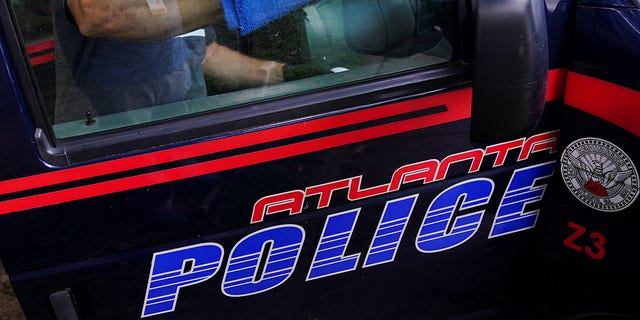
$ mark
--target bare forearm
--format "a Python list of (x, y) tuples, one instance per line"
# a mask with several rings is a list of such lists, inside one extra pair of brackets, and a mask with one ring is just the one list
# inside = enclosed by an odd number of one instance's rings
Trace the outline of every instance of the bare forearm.
[(81, 32), (87, 37), (104, 37), (127, 40), (152, 40), (170, 37), (188, 32), (223, 19), (223, 12), (219, 0), (164, 0), (163, 4), (166, 9), (164, 13), (154, 15), (146, 0), (67, 0), (67, 4), (76, 21)]
[(268, 61), (254, 58), (229, 49), (223, 46), (213, 43), (207, 47), (205, 58), (202, 63), (203, 70), (206, 76), (214, 80), (216, 84), (225, 86), (226, 88), (233, 89), (261, 86), (267, 84), (278, 83), (283, 81), (282, 69), (284, 64), (272, 61)]

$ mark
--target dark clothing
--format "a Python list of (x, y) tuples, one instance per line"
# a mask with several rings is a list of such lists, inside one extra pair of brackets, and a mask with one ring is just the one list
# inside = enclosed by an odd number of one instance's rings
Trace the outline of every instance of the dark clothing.
[(56, 88), (55, 123), (60, 123), (85, 119), (87, 112), (97, 116), (186, 100), (206, 96), (206, 88), (200, 64), (204, 57), (206, 49), (205, 33), (203, 29), (180, 36), (158, 41), (125, 41), (101, 38), (88, 38), (81, 35), (76, 25), (68, 19), (62, 4), (59, 10), (53, 10), (54, 17), (56, 45)]

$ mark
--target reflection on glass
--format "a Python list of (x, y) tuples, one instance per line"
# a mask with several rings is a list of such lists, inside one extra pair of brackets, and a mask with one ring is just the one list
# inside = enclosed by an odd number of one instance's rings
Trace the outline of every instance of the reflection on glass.
[[(197, 113), (339, 85), (450, 61), (455, 57), (455, 0), (409, 0), (399, 1), (335, 0), (310, 1), (291, 0), (293, 4), (286, 9), (287, 14), (249, 31), (242, 24), (245, 19), (239, 14), (235, 31), (230, 19), (214, 18), (214, 13), (204, 20), (199, 17), (197, 8), (180, 6), (183, 0), (176, 0), (179, 10), (173, 2), (158, 0), (100, 0), (102, 11), (112, 5), (129, 6), (120, 14), (129, 17), (130, 29), (101, 24), (96, 17), (88, 27), (85, 18), (74, 14), (75, 0), (51, 0), (12, 0), (19, 28), (32, 64), (40, 96), (56, 137), (60, 139)], [(138, 25), (148, 25), (160, 18), (181, 23), (166, 28), (167, 37), (158, 32), (151, 34), (151, 29), (135, 30)], [(211, 1), (204, 10), (222, 10), (219, 2)], [(149, 33), (146, 40), (141, 31)]]

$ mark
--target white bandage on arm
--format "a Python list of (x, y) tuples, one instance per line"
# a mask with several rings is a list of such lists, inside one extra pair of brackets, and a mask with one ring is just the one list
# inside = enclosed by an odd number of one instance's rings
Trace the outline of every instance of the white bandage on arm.
[(147, 3), (151, 11), (152, 16), (153, 15), (159, 15), (167, 13), (167, 7), (164, 5), (163, 0), (146, 0)]

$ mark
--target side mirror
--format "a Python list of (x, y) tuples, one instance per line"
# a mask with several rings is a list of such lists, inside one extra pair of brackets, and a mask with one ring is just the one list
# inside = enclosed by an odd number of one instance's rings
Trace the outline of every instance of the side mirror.
[(548, 69), (548, 45), (544, 4), (543, 0), (477, 0), (477, 5), (474, 11), (475, 29), (475, 50), (473, 62), (473, 83), (471, 129), (471, 140), (478, 142), (489, 142), (521, 136), (531, 131), (537, 124), (542, 114), (546, 97)]

